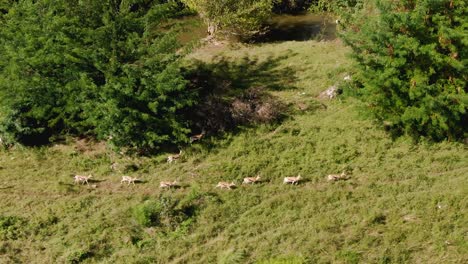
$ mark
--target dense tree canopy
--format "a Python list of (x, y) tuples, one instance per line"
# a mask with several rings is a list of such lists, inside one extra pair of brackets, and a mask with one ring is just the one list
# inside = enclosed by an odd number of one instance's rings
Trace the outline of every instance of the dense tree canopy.
[(354, 56), (359, 65), (358, 78), (364, 87), (360, 92), (364, 97), (374, 115), (396, 133), (407, 133), (415, 137), (428, 136), (437, 140), (462, 136), (468, 132), (467, 108), (468, 104), (467, 91), (468, 14), (465, 0), (455, 1), (451, 0), (439, 1), (422, 0), (418, 1), (399, 1), (381, 0), (369, 5), (356, 15), (351, 13), (343, 14), (344, 40), (353, 50)]
[(91, 134), (101, 138), (109, 138), (118, 146), (127, 146), (143, 149), (150, 149), (166, 142), (177, 142), (184, 141), (189, 131), (184, 121), (180, 120), (176, 112), (192, 103), (191, 96), (185, 89), (185, 81), (180, 74), (177, 65), (178, 58), (176, 54), (177, 44), (174, 34), (160, 28), (161, 23), (172, 14), (173, 5), (164, 1), (133, 0), (129, 1), (107, 0), (103, 1), (83, 0), (51, 0), (31, 1), (25, 0), (13, 5), (5, 16), (4, 26), (0, 30), (2, 45), (0, 52), (2, 59), (0, 66), (0, 95), (2, 102), (2, 114), (1, 130), (4, 137), (29, 144), (37, 144), (40, 140), (46, 141), (52, 136), (64, 133)]

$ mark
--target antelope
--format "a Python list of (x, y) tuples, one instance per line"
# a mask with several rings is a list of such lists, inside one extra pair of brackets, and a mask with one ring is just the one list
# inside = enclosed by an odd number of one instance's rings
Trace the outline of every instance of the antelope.
[(347, 175), (344, 171), (340, 174), (331, 174), (327, 176), (327, 180), (329, 181), (333, 181), (344, 180), (348, 179)]
[(169, 155), (167, 159), (167, 162), (170, 163), (171, 163), (177, 160), (181, 157), (182, 151), (181, 149), (178, 154)]
[(91, 174), (87, 176), (79, 175), (75, 175), (74, 177), (74, 181), (75, 185), (77, 183), (81, 183), (85, 184), (83, 183), (89, 184), (88, 181), (91, 177), (92, 179), (92, 175)]
[(233, 182), (230, 183), (226, 182), (219, 182), (216, 186), (215, 188), (219, 188), (218, 187), (221, 189), (233, 189), (231, 188), (236, 186), (237, 185)]
[(243, 184), (253, 184), (259, 181), (261, 177), (257, 175), (256, 177), (247, 177), (243, 179)]
[(160, 182), (160, 188), (165, 188), (178, 187), (179, 185), (179, 184), (177, 180), (172, 181), (174, 182), (166, 181), (164, 181)]
[(129, 183), (128, 184), (129, 186), (131, 182), (134, 186), (135, 185), (135, 181), (139, 181), (140, 180), (135, 177), (126, 176), (122, 176), (121, 184), (125, 182)]
[(114, 162), (110, 165), (110, 169), (113, 171), (117, 171), (119, 166), (119, 164), (115, 162)]
[(190, 143), (194, 143), (192, 142), (200, 140), (204, 137), (205, 134), (205, 131), (201, 131), (203, 132), (200, 134), (194, 135), (190, 137)]
[(283, 181), (283, 185), (284, 184), (290, 183), (294, 185), (295, 184), (297, 185), (298, 183), (301, 179), (302, 178), (300, 174), (296, 177), (285, 177)]

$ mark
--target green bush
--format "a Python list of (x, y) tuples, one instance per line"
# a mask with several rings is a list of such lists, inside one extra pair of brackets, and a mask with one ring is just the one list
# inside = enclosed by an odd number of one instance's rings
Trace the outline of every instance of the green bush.
[(241, 40), (246, 40), (254, 35), (262, 32), (262, 28), (265, 22), (271, 17), (274, 0), (229, 0), (223, 1), (201, 0), (180, 0), (191, 8), (198, 12), (200, 16), (204, 19), (208, 26), (208, 33), (213, 36), (226, 35), (235, 36)]
[(12, 216), (0, 216), (0, 239), (5, 240), (14, 240), (16, 239), (24, 232), (25, 222), (24, 220), (18, 217)]
[(313, 0), (309, 8), (310, 11), (315, 12), (328, 12), (339, 13), (340, 11), (341, 10), (349, 7), (353, 7), (365, 1), (363, 0)]
[(141, 225), (146, 227), (155, 226), (159, 225), (160, 221), (160, 215), (162, 211), (162, 209), (160, 203), (153, 201), (148, 200), (143, 203), (143, 204), (136, 206), (133, 210), (132, 214), (135, 220)]
[(118, 147), (128, 147), (142, 151), (154, 149), (163, 144), (186, 141), (186, 135), (189, 131), (185, 122), (179, 118), (178, 110), (193, 104), (192, 93), (186, 90), (185, 81), (179, 72), (177, 65), (180, 56), (175, 53), (178, 48), (175, 33), (161, 26), (167, 18), (178, 14), (178, 7), (166, 1), (90, 1), (41, 0), (37, 1), (21, 1), (14, 4), (3, 17), (5, 21), (0, 29), (0, 93), (2, 117), (0, 131), (6, 138), (26, 144), (47, 143), (51, 137), (64, 134), (89, 135), (110, 141)]
[(157, 200), (147, 200), (135, 207), (132, 211), (132, 215), (136, 222), (145, 227), (158, 227), (163, 229), (163, 231), (181, 233), (185, 233), (188, 229), (194, 218), (196, 210), (200, 205), (201, 194), (193, 192), (181, 200), (174, 198), (162, 196)]
[(465, 136), (468, 131), (467, 61), (468, 43), (467, 33), (468, 18), (466, 1), (396, 1), (382, 0), (366, 6), (358, 13), (343, 14), (344, 41), (351, 47), (359, 68), (355, 79), (363, 85), (359, 93), (368, 104), (369, 111), (389, 129), (396, 134), (406, 133), (416, 138), (426, 136), (435, 140), (453, 139)]

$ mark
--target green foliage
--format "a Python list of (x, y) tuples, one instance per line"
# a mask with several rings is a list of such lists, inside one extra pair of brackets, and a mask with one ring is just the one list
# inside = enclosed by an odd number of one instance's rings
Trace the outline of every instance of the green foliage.
[(80, 263), (86, 259), (92, 256), (92, 255), (89, 251), (85, 250), (75, 250), (77, 251), (73, 251), (66, 257), (67, 263), (75, 264)]
[(181, 200), (175, 199), (170, 197), (162, 196), (157, 200), (147, 200), (133, 209), (132, 214), (133, 218), (141, 225), (145, 227), (160, 227), (163, 231), (168, 232), (177, 237), (177, 236), (185, 234), (193, 221), (192, 217), (193, 217), (197, 208), (196, 200), (201, 196), (193, 192)]
[(0, 237), (2, 240), (6, 240), (10, 239), (14, 240), (19, 238), (23, 232), (23, 228), (21, 227), (26, 223), (21, 218), (13, 216), (0, 216)]
[(359, 71), (356, 77), (363, 87), (359, 92), (368, 104), (369, 110), (392, 131), (397, 134), (406, 133), (414, 137), (427, 136), (436, 140), (453, 139), (465, 136), (468, 131), (467, 88), (468, 15), (465, 1), (383, 1), (375, 1), (375, 5), (368, 5), (358, 14), (343, 15), (345, 33), (342, 38), (353, 50), (353, 55), (359, 66)]
[(186, 140), (186, 135), (189, 131), (184, 121), (178, 117), (177, 111), (192, 104), (192, 94), (185, 89), (185, 81), (178, 71), (176, 51), (178, 47), (174, 32), (163, 30), (161, 25), (167, 18), (176, 13), (172, 4), (141, 0), (133, 1), (76, 1), (44, 0), (40, 1), (22, 1), (11, 7), (0, 32), (3, 46), (0, 50), (4, 63), (0, 65), (0, 95), (4, 114), (1, 129), (2, 133), (12, 140), (28, 144), (47, 142), (51, 136), (63, 134), (94, 135), (102, 139), (110, 139), (118, 148), (123, 146), (146, 151), (169, 142), (181, 142)]
[[(263, 125), (223, 135), (183, 149), (183, 158), (176, 163), (166, 164), (167, 153), (151, 157), (123, 156), (107, 150), (97, 143), (85, 146), (88, 151), (79, 151), (74, 142), (39, 148), (16, 148), (0, 152), (0, 205), (2, 215), (19, 217), (22, 221), (14, 224), (17, 228), (17, 239), (0, 239), (0, 263), (30, 263), (38, 258), (44, 263), (65, 263), (74, 259), (89, 263), (215, 263), (223, 261), (251, 263), (464, 263), (468, 252), (466, 236), (467, 200), (468, 151), (465, 145), (455, 142), (428, 143), (423, 141), (414, 145), (407, 136), (394, 140), (358, 112), (362, 103), (352, 98), (317, 102), (315, 96), (339, 79), (352, 68), (345, 54), (350, 50), (338, 42), (305, 41), (257, 45), (230, 50), (226, 47), (222, 52), (231, 61), (248, 56), (262, 62), (295, 50), (293, 54), (275, 64), (274, 69), (293, 68), (291, 83), (297, 89), (275, 90), (274, 94), (293, 107), (298, 103), (315, 103), (318, 107), (295, 112), (293, 116), (276, 125)], [(148, 200), (160, 203), (159, 197), (169, 197), (178, 204), (170, 207), (175, 211), (195, 205), (196, 210), (173, 228), (164, 226), (146, 228), (136, 222), (132, 210)], [(263, 182), (230, 190), (220, 190), (213, 188), (219, 180), (242, 182), (243, 177), (250, 177), (261, 173)], [(144, 180), (136, 185), (120, 185), (121, 172), (111, 172), (108, 167), (115, 162), (124, 168), (131, 163), (135, 168), (127, 172)], [(96, 182), (89, 185), (74, 185), (72, 175), (93, 171)], [(330, 183), (326, 179), (326, 174), (339, 173), (346, 168), (351, 176), (350, 180)], [(160, 181), (177, 179), (183, 184), (183, 188), (168, 190), (158, 188)], [(300, 172), (305, 181), (297, 186), (282, 185), (283, 177), (296, 175)], [(259, 79), (267, 87), (278, 78), (268, 78)], [(74, 192), (63, 192), (56, 185), (73, 187)], [(209, 61), (204, 50), (198, 55)], [(261, 74), (261, 68), (254, 67)]]
[(201, 17), (205, 20), (208, 25), (208, 31), (210, 35), (217, 36), (220, 34), (234, 36), (242, 40), (246, 40), (253, 36), (253, 35), (261, 33), (263, 24), (271, 17), (274, 0), (226, 0), (222, 1), (200, 0), (181, 0), (191, 8), (197, 11)]
[(299, 13), (305, 11), (311, 6), (314, 1), (312, 0), (276, 0), (273, 9), (274, 13), (279, 14), (290, 14)]
[(365, 1), (363, 0), (313, 0), (311, 5), (310, 6), (309, 10), (313, 12), (323, 12), (342, 13), (344, 8), (345, 9), (346, 9), (350, 7), (355, 7)]
[(162, 207), (161, 204), (155, 201), (148, 200), (143, 203), (143, 204), (136, 206), (133, 210), (132, 214), (135, 220), (141, 225), (147, 227), (153, 226), (157, 226), (159, 224), (161, 211), (162, 211)]

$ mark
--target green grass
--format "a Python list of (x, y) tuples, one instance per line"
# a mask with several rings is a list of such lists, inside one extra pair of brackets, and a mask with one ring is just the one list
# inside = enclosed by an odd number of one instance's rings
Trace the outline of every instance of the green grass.
[[(301, 102), (312, 106), (306, 111), (292, 110), (289, 117), (277, 125), (260, 125), (206, 139), (185, 149), (182, 159), (174, 164), (166, 164), (167, 153), (152, 157), (141, 158), (127, 157), (111, 151), (101, 144), (70, 143), (35, 149), (21, 148), (0, 152), (0, 263), (331, 263), (466, 263), (468, 259), (468, 199), (468, 150), (463, 144), (450, 142), (414, 144), (406, 137), (394, 140), (362, 115), (360, 102), (349, 97), (320, 103), (314, 97), (321, 91), (340, 80), (345, 73), (351, 71), (345, 48), (338, 42), (322, 42), (308, 41), (219, 49), (219, 54), (235, 62), (244, 57), (257, 57), (259, 62), (283, 56), (279, 68), (293, 71), (291, 83), (282, 84), (288, 88), (271, 91), (293, 109)], [(218, 181), (241, 181), (244, 176), (262, 175), (262, 183), (226, 191), (213, 188)], [(73, 185), (73, 175), (93, 173), (95, 181), (88, 186)], [(326, 175), (347, 170), (351, 176), (350, 180), (331, 183), (326, 181)], [(181, 189), (159, 190), (159, 181), (177, 179), (183, 183)], [(125, 174), (141, 177), (145, 182), (132, 186), (120, 185), (120, 177)], [(282, 185), (282, 178), (301, 174), (306, 180), (298, 186)], [(192, 56), (208, 61), (212, 61), (213, 51), (202, 50)], [(268, 78), (253, 80), (269, 87)], [(119, 172), (109, 169), (113, 162), (118, 163)], [(149, 214), (154, 221), (146, 221)]]

